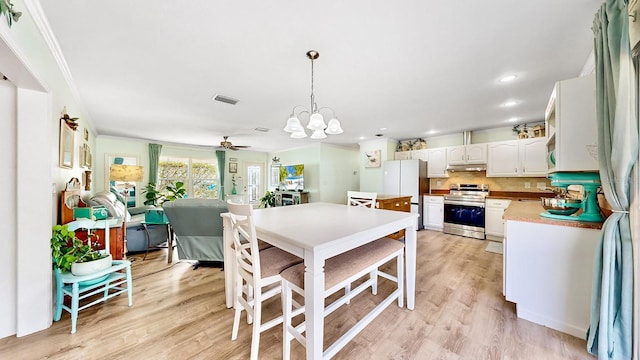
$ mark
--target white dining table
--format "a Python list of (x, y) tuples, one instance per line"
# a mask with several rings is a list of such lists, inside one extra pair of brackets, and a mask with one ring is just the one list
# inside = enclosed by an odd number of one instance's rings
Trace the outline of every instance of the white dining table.
[[(254, 210), (254, 221), (258, 238), (304, 259), (305, 269), (305, 291), (306, 351), (307, 359), (321, 359), (323, 355), (324, 313), (324, 297), (325, 279), (324, 268), (325, 260), (405, 228), (405, 255), (406, 303), (408, 309), (413, 310), (415, 302), (416, 246), (416, 228), (418, 214), (405, 212), (357, 207), (331, 203), (309, 203), (297, 205)], [(225, 286), (227, 307), (233, 307), (233, 279), (232, 272), (234, 259), (231, 236), (227, 232), (229, 228), (228, 219), (223, 216), (225, 225)]]

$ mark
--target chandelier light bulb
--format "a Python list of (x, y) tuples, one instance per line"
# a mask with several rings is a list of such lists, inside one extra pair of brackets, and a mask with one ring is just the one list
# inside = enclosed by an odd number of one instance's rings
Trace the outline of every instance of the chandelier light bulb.
[(327, 126), (324, 121), (323, 117), (320, 113), (316, 112), (310, 116), (310, 120), (308, 125), (307, 126), (308, 129), (313, 130), (324, 130)]
[(314, 131), (310, 138), (313, 139), (323, 139), (327, 137), (326, 133), (321, 129)]
[(326, 128), (325, 132), (330, 135), (335, 135), (343, 133), (343, 130), (339, 121), (337, 118), (332, 118), (328, 123), (327, 130)]
[(293, 116), (288, 119), (286, 127), (283, 130), (287, 132), (296, 133), (294, 132), (304, 131), (304, 130), (298, 118), (294, 116)]

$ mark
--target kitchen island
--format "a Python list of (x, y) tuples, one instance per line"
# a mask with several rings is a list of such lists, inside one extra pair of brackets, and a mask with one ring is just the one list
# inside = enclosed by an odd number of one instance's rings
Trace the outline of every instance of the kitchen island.
[(543, 218), (538, 215), (544, 211), (539, 201), (512, 201), (503, 216), (506, 221), (503, 255), (503, 291), (507, 300), (516, 303), (517, 317), (519, 317), (584, 339), (589, 324), (591, 295), (591, 285), (595, 252), (600, 236), (601, 223), (591, 223), (569, 220), (565, 221)]

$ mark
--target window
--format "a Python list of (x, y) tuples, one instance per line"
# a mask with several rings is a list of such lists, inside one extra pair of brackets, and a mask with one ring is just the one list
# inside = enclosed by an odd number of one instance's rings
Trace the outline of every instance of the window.
[(159, 163), (159, 178), (158, 189), (162, 192), (166, 189), (167, 185), (173, 185), (179, 181), (184, 183), (187, 190), (187, 197), (192, 198), (218, 198), (219, 180), (217, 161), (216, 159), (194, 159), (188, 158), (166, 157), (161, 156)]

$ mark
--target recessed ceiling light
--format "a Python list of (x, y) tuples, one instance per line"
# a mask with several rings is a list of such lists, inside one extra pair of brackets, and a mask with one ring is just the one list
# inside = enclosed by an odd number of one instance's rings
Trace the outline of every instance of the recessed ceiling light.
[(510, 122), (515, 122), (519, 119), (517, 117), (513, 117), (507, 120)]
[(502, 105), (505, 107), (512, 107), (518, 104), (517, 103), (517, 102), (513, 100), (511, 100), (506, 102)]
[(438, 131), (434, 130), (430, 130), (426, 132), (427, 135), (431, 135), (436, 133)]
[(514, 74), (510, 74), (512, 75), (507, 75), (499, 79), (500, 82), (503, 83), (510, 82), (516, 79), (518, 76)]
[(367, 138), (363, 136), (362, 136), (358, 138), (360, 139), (358, 140), (364, 140)]
[(385, 131), (388, 129), (386, 127), (382, 127), (381, 129), (380, 127), (380, 131)]

